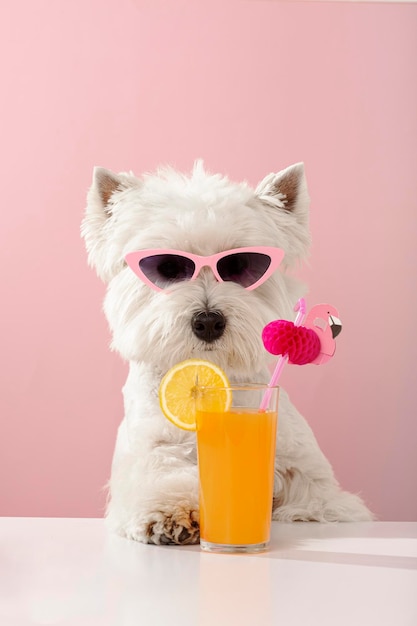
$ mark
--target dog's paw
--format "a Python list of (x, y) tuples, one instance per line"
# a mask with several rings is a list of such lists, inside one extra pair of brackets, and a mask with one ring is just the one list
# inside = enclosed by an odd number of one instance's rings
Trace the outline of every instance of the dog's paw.
[(121, 523), (117, 523), (113, 516), (107, 516), (107, 524), (110, 530), (123, 537), (143, 543), (159, 545), (165, 545), (174, 544), (178, 545), (199, 544), (199, 515), (197, 510), (184, 509), (176, 509), (172, 512), (162, 511), (154, 511), (135, 519), (131, 518), (128, 522)]
[(199, 543), (199, 515), (197, 510), (177, 509), (171, 513), (159, 512), (154, 512), (146, 527), (146, 542), (159, 545), (175, 544), (180, 545)]
[(107, 514), (106, 520), (106, 524), (109, 531), (127, 539), (149, 544), (162, 545), (174, 544), (178, 545), (199, 544), (199, 518), (198, 511), (194, 510), (183, 510), (170, 513), (159, 511), (153, 512), (138, 518), (133, 516), (128, 520), (118, 520), (112, 515)]

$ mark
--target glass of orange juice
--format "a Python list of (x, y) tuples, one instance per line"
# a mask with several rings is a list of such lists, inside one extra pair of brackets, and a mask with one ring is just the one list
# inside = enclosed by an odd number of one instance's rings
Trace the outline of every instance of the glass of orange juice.
[(271, 523), (279, 388), (247, 383), (225, 388), (199, 388), (196, 397), (196, 419), (199, 475), (200, 511), (200, 542), (203, 550), (214, 552), (257, 552), (266, 550), (269, 544)]

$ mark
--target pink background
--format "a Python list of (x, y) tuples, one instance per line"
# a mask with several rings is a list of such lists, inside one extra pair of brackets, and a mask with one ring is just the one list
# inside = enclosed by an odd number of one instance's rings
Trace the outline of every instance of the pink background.
[(416, 387), (416, 187), (417, 95), (415, 75), (417, 52), (417, 5), (252, 1), (84, 0), (18, 0), (6, 4), (0, 21), (1, 105), (1, 298), (0, 515), (49, 516), (101, 516), (104, 504), (103, 486), (109, 475), (115, 433), (122, 414), (121, 388), (128, 368), (108, 349), (109, 335), (101, 307), (105, 287), (88, 267), (79, 228), (94, 164), (117, 170), (148, 171), (165, 162), (189, 171), (195, 158), (203, 157), (208, 168), (254, 184), (268, 173), (304, 159), (312, 199), (311, 224), (314, 243), (309, 267), (298, 272), (310, 284), (309, 305), (328, 300), (338, 306), (345, 327), (338, 341), (337, 358), (324, 367), (287, 368), (284, 379), (293, 399), (308, 419), (344, 487), (361, 492), (376, 514), (384, 520), (417, 520)]

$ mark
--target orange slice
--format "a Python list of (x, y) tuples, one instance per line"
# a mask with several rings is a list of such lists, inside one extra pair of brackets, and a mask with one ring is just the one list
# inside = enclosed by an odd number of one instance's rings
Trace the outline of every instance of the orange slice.
[(224, 371), (216, 365), (208, 361), (200, 359), (190, 359), (177, 364), (168, 371), (162, 379), (159, 389), (159, 400), (162, 411), (167, 419), (180, 428), (191, 431), (196, 431), (196, 401), (197, 389), (206, 387), (219, 388), (219, 392), (216, 396), (216, 411), (227, 411), (231, 404), (231, 391), (223, 388), (231, 386)]

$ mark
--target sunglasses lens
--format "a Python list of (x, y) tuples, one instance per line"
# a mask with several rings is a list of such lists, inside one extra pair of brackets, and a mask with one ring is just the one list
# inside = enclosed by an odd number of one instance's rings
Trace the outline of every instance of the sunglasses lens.
[(217, 269), (219, 274), (223, 281), (233, 281), (246, 288), (251, 286), (257, 282), (265, 273), (268, 269), (271, 263), (271, 258), (269, 255), (256, 252), (238, 252), (240, 253), (231, 254), (220, 259), (217, 264)]
[(145, 257), (139, 261), (139, 266), (144, 275), (154, 284), (158, 287), (162, 289), (174, 283), (191, 279), (195, 270), (195, 265), (192, 260), (180, 255), (170, 254), (162, 254)]

